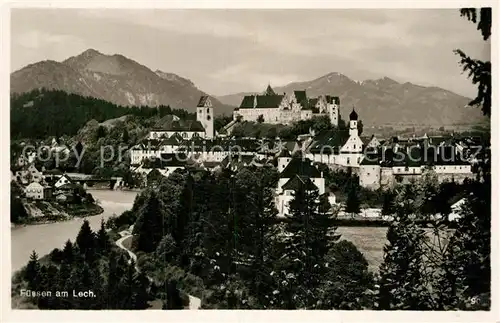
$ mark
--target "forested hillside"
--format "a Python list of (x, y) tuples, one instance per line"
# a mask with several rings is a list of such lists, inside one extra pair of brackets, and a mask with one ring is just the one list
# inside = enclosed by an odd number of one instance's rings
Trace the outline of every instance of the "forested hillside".
[(93, 119), (100, 122), (126, 115), (132, 115), (145, 118), (156, 116), (160, 118), (169, 114), (174, 114), (183, 119), (195, 118), (193, 114), (181, 109), (172, 109), (168, 106), (161, 106), (154, 108), (142, 106), (138, 107), (124, 107), (99, 99), (77, 95), (55, 90), (34, 90), (23, 94), (13, 94), (11, 98), (11, 139), (28, 138), (45, 138), (49, 136), (54, 136), (58, 138), (63, 135), (73, 136), (89, 121)]

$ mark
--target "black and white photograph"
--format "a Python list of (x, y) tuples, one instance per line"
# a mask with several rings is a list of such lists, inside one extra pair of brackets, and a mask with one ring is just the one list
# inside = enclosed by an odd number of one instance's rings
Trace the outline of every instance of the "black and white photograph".
[(9, 7), (7, 84), (1, 84), (6, 96), (2, 119), (8, 140), (10, 176), (4, 204), (10, 200), (10, 227), (5, 217), (4, 231), (10, 238), (9, 281), (10, 311), (25, 310), (155, 311), (167, 315), (173, 310), (492, 311), (493, 301), (492, 238), (491, 134), (496, 103), (492, 98), (492, 70), (497, 4), (477, 1), (469, 6), (418, 8), (236, 8), (96, 7)]

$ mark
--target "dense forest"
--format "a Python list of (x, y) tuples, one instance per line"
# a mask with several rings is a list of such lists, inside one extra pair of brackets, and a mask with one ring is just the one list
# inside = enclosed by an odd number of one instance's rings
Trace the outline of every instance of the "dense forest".
[(85, 97), (75, 94), (70, 94), (63, 91), (42, 89), (20, 94), (13, 94), (11, 98), (11, 139), (23, 138), (42, 139), (51, 136), (58, 138), (63, 135), (72, 136), (89, 121), (93, 119), (100, 122), (126, 115), (148, 118), (157, 116), (159, 118), (169, 114), (174, 114), (183, 119), (194, 119), (195, 115), (182, 109), (173, 109), (169, 106), (149, 107), (145, 106), (137, 107), (127, 107), (119, 106), (109, 102), (91, 97)]

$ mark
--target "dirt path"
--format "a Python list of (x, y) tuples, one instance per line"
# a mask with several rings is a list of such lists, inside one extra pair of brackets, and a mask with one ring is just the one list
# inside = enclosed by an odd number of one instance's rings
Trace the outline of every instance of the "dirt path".
[[(126, 251), (129, 255), (131, 259), (129, 259), (129, 264), (133, 258), (135, 263), (135, 267), (136, 271), (140, 271), (137, 264), (137, 255), (130, 250), (123, 246), (123, 241), (132, 236), (133, 235), (129, 232), (132, 230), (128, 230), (122, 231), (119, 233), (122, 237), (118, 240), (116, 241), (116, 245), (120, 248)], [(189, 309), (192, 310), (196, 310), (200, 309), (201, 305), (201, 299), (188, 294), (189, 298)], [(147, 278), (151, 281), (153, 280), (149, 277)]]

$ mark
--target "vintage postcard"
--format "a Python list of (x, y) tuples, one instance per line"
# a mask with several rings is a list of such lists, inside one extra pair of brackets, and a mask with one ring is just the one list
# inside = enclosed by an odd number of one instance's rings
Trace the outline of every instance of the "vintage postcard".
[(199, 318), (215, 315), (220, 310), (239, 310), (240, 315), (290, 309), (279, 318), (350, 311), (366, 321), (380, 314), (389, 318), (409, 311), (451, 313), (459, 318), (494, 314), (492, 235), (492, 131), (496, 105), (492, 98), (493, 42), (496, 25), (493, 1), (428, 7), (345, 7), (205, 8), (136, 3), (132, 6), (24, 6), (13, 3), (4, 9), (8, 53), (4, 116), (9, 155), (9, 178), (4, 178), (10, 225), (5, 214), (10, 269), (4, 286), (10, 297), (7, 311), (37, 318), (66, 312), (53, 310), (81, 310), (113, 319), (119, 309), (162, 319), (191, 312)]

